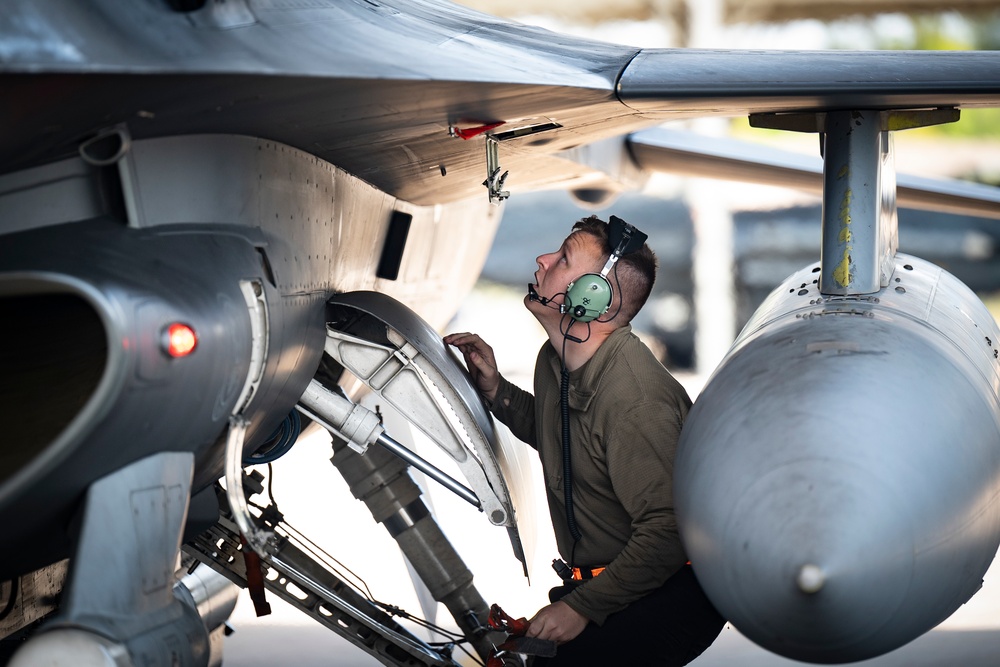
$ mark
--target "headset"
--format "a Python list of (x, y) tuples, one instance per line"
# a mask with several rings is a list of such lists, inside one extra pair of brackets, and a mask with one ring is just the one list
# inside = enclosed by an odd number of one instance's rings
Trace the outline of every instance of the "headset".
[(560, 308), (561, 312), (567, 314), (576, 322), (587, 323), (596, 319), (608, 311), (613, 300), (614, 291), (607, 275), (622, 256), (640, 250), (648, 236), (617, 216), (610, 215), (608, 229), (609, 243), (614, 249), (600, 273), (587, 273), (568, 285), (563, 303)]

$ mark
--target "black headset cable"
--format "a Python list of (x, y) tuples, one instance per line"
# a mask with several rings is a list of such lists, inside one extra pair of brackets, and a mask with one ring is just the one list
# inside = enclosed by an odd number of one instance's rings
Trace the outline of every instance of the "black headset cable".
[[(562, 425), (563, 482), (564, 490), (564, 498), (568, 528), (574, 540), (573, 552), (577, 543), (581, 539), (582, 535), (576, 522), (574, 512), (572, 492), (572, 472), (570, 442), (569, 407), (568, 400), (570, 375), (565, 362), (565, 355), (566, 341), (568, 337), (569, 326), (564, 334), (561, 370), (560, 401)], [(575, 566), (571, 561), (570, 565)]]

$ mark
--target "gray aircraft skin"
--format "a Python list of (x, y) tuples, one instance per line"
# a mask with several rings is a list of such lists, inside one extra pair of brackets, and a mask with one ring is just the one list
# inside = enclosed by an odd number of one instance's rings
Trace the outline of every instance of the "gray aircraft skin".
[[(678, 453), (676, 502), (682, 533), (697, 574), (718, 609), (756, 643), (791, 658), (830, 663), (859, 660), (890, 651), (930, 629), (975, 594), (1000, 542), (1000, 332), (980, 301), (958, 281), (924, 261), (895, 253), (895, 185), (888, 131), (955, 118), (950, 109), (1000, 106), (1000, 53), (754, 52), (639, 49), (571, 38), (433, 0), (206, 1), (12, 0), (0, 16), (0, 310), (3, 314), (0, 396), (9, 429), (0, 453), (0, 581), (6, 581), (0, 626), (5, 636), (24, 631), (52, 609), (51, 601), (26, 597), (26, 582), (70, 559), (59, 609), (11, 663), (189, 665), (219, 664), (215, 641), (230, 593), (209, 580), (174, 586), (177, 552), (213, 526), (234, 525), (269, 568), (288, 565), (273, 543), (248, 525), (234, 476), (219, 511), (216, 480), (239, 469), (295, 409), (327, 422), (343, 407), (335, 387), (316, 383), (333, 358), (350, 369), (350, 352), (378, 342), (393, 360), (405, 351), (437, 365), (445, 398), (479, 425), (466, 490), (494, 524), (509, 529), (517, 553), (515, 456), (498, 450), (470, 386), (428, 331), (441, 330), (475, 281), (501, 217), (504, 189), (567, 188), (582, 202), (605, 201), (649, 169), (668, 168), (671, 151), (657, 135), (624, 135), (673, 118), (752, 114), (760, 123), (824, 132), (828, 155), (843, 155), (843, 170), (827, 158), (822, 262), (781, 284), (744, 331), (694, 407)], [(467, 573), (433, 527), (401, 463), (372, 447), (373, 436), (336, 454), (338, 468), (400, 544), (434, 594), (471, 635), (487, 612)], [(915, 180), (900, 192), (923, 207), (999, 217), (995, 189)], [(365, 647), (386, 664), (452, 664), (376, 618), (376, 625), (410, 654)], [(175, 322), (193, 329), (197, 346), (186, 356), (169, 355), (164, 333)], [(878, 147), (874, 156), (852, 136), (854, 115)], [(773, 173), (777, 182), (804, 178), (794, 170)], [(861, 174), (843, 190), (836, 173)]]

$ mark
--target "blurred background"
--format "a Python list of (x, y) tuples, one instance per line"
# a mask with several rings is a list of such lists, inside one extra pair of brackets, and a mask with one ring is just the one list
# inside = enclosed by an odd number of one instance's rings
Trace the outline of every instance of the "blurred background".
[[(653, 175), (641, 189), (595, 207), (583, 207), (565, 191), (518, 193), (515, 172), (507, 181), (512, 194), (481, 278), (447, 331), (476, 331), (494, 346), (503, 375), (530, 390), (532, 364), (545, 336), (521, 303), (538, 255), (556, 249), (577, 218), (616, 214), (646, 232), (661, 264), (652, 298), (633, 325), (694, 398), (745, 322), (772, 288), (794, 271), (820, 258), (820, 199), (781, 188), (671, 175)], [(632, 46), (746, 49), (995, 49), (1000, 47), (1000, 1), (846, 0), (836, 3), (807, 0), (465, 0), (474, 9), (562, 32)], [(395, 543), (352, 496), (331, 465), (329, 440), (315, 433), (275, 464), (274, 495), (290, 522), (340, 560), (370, 587), (372, 596), (453, 628), (447, 613), (422, 604)], [(536, 527), (521, 527), (533, 546), (530, 581), (525, 579), (503, 531), (439, 487), (424, 485), (437, 519), (473, 572), (482, 595), (515, 616), (529, 616), (547, 602), (546, 593), (558, 581), (548, 565), (556, 555), (541, 487), (537, 480)], [(996, 314), (1000, 305), (1000, 226), (995, 221), (899, 209), (899, 250), (935, 262), (972, 287)], [(376, 661), (270, 596), (274, 614), (257, 620), (245, 593), (230, 624), (237, 630), (226, 642), (226, 665), (378, 665)], [(963, 111), (960, 123), (894, 133), (898, 172), (1000, 185), (1000, 109)], [(882, 658), (855, 664), (877, 667), (949, 665), (976, 667), (1000, 663), (1000, 568), (988, 572), (983, 590), (937, 629)], [(672, 123), (669, 127), (818, 157), (817, 137), (749, 128), (747, 118)], [(759, 649), (728, 625), (719, 640), (693, 665), (775, 667), (799, 664)], [(422, 455), (446, 467), (415, 431), (410, 434)], [(398, 422), (390, 432), (397, 439), (408, 426)]]

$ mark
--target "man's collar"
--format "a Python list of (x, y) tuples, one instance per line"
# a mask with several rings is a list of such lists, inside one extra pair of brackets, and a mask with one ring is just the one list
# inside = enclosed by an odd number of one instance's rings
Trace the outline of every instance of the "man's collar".
[[(615, 330), (601, 345), (590, 359), (581, 367), (570, 373), (571, 379), (569, 393), (569, 407), (576, 410), (587, 410), (597, 392), (609, 366), (616, 356), (621, 347), (630, 339), (632, 329), (630, 325), (625, 325)], [(554, 354), (550, 358), (550, 366), (558, 381), (561, 376), (561, 364), (558, 355)]]

